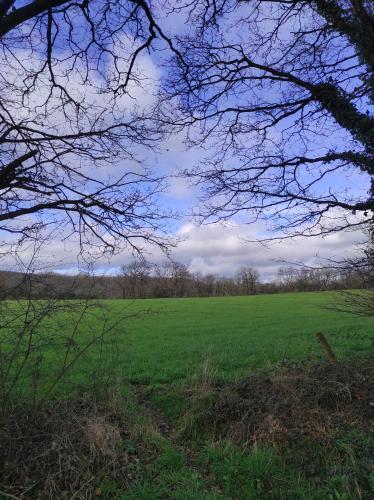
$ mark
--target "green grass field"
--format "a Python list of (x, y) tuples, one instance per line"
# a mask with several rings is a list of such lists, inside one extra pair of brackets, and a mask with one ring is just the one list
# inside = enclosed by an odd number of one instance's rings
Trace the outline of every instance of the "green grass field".
[[(315, 336), (320, 330), (326, 335), (337, 354), (341, 359), (367, 352), (370, 345), (370, 337), (374, 330), (374, 319), (358, 317), (329, 310), (334, 304), (336, 294), (325, 293), (302, 293), (258, 296), (176, 299), (161, 299), (130, 301), (108, 301), (105, 306), (112, 311), (113, 319), (123, 314), (130, 315), (117, 329), (118, 359), (118, 373), (128, 381), (143, 384), (182, 382), (201, 370), (202, 366), (207, 359), (217, 379), (232, 380), (242, 377), (254, 370), (260, 370), (282, 361), (321, 358), (323, 354)], [(98, 328), (94, 320), (86, 324), (87, 329)], [(139, 317), (130, 317), (138, 313)]]
[[(298, 293), (234, 297), (168, 299), (102, 301), (104, 313), (99, 308), (89, 311), (80, 323), (77, 339), (83, 342), (101, 331), (104, 314), (109, 324), (119, 322), (105, 340), (101, 360), (127, 382), (144, 384), (183, 383), (199, 372), (207, 361), (218, 380), (233, 380), (238, 379), (255, 370), (263, 370), (283, 361), (299, 361), (305, 359), (319, 359), (324, 356), (314, 334), (321, 331), (326, 335), (338, 357), (342, 359), (367, 352), (371, 344), (370, 338), (374, 333), (374, 319), (337, 312), (333, 310), (336, 299), (335, 293)], [(42, 324), (46, 336), (55, 334), (63, 339), (70, 336), (80, 312), (75, 313), (62, 313), (54, 315)], [(82, 384), (97, 361), (98, 350), (92, 347), (73, 370), (71, 381), (78, 380)], [(115, 343), (116, 359), (112, 360), (109, 350)], [(48, 348), (48, 341), (39, 336), (39, 340)], [(55, 364), (55, 357), (50, 353), (51, 365)], [(65, 352), (62, 345), (57, 354)]]
[[(315, 455), (319, 461), (320, 472), (311, 474), (303, 472), (277, 448), (263, 447), (244, 450), (231, 441), (216, 442), (210, 436), (196, 435), (182, 438), (187, 427), (193, 427), (196, 414), (200, 415), (212, 402), (212, 391), (206, 387), (198, 387), (205, 376), (211, 382), (235, 382), (251, 374), (274, 370), (274, 366), (287, 363), (324, 360), (324, 356), (314, 334), (321, 331), (326, 335), (339, 360), (368, 356), (372, 347), (374, 320), (334, 311), (336, 293), (301, 293), (239, 297), (105, 301), (104, 309), (110, 323), (125, 316), (99, 348), (91, 348), (59, 384), (57, 394), (65, 397), (83, 393), (92, 381), (93, 373), (100, 367), (101, 373), (118, 386), (125, 406), (126, 424), (130, 426), (131, 448), (152, 448), (144, 462), (132, 474), (136, 479), (127, 491), (104, 477), (97, 480), (103, 498), (144, 499), (249, 499), (328, 498), (333, 499), (365, 498), (372, 485), (374, 495), (374, 474), (369, 478), (367, 469), (374, 446), (362, 433), (349, 429), (336, 439), (333, 449), (328, 452), (314, 444)], [(46, 345), (43, 373), (40, 379), (40, 388), (47, 384), (62, 355)], [(101, 313), (92, 312), (82, 321), (78, 338), (88, 338), (100, 330)], [(65, 312), (53, 318), (53, 324), (45, 326), (45, 332), (56, 330), (68, 334), (76, 318)], [(167, 436), (158, 430), (153, 417), (135, 395), (140, 390), (161, 420), (166, 418), (172, 429)], [(31, 387), (27, 369), (22, 391)], [(331, 464), (341, 460), (341, 471)], [(302, 447), (296, 454), (304, 452)]]

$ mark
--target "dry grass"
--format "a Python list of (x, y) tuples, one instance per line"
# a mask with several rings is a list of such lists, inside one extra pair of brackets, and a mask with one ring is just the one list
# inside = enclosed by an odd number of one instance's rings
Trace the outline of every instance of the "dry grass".
[(2, 494), (19, 498), (41, 498), (45, 499), (68, 498), (92, 498), (101, 492), (97, 490), (100, 479), (113, 480), (127, 488), (131, 481), (131, 465), (136, 459), (133, 454), (129, 455), (123, 446), (128, 434), (119, 411), (81, 399), (75, 401), (55, 402), (37, 413), (28, 411), (27, 408), (18, 408), (2, 419), (0, 431), (0, 477)]
[(374, 358), (356, 360), (350, 364), (340, 365), (323, 364), (304, 366), (287, 366), (277, 369), (269, 376), (255, 375), (237, 384), (231, 384), (218, 390), (216, 394), (217, 400), (201, 418), (200, 425), (209, 429), (213, 429), (217, 437), (227, 437), (242, 444), (250, 445), (257, 441), (269, 441), (275, 444), (286, 441), (294, 441), (298, 439), (310, 439), (328, 446), (336, 435), (347, 427), (353, 427), (368, 430), (373, 429), (374, 421)]

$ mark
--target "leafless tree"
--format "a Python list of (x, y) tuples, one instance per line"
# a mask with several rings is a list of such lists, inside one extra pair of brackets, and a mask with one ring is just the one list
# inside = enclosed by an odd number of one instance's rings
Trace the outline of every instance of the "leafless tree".
[(255, 294), (257, 290), (259, 283), (259, 274), (257, 270), (251, 267), (247, 266), (242, 266), (238, 271), (237, 276), (237, 280), (243, 289), (246, 294)]
[(152, 174), (138, 159), (138, 153), (154, 147), (163, 134), (162, 129), (152, 121), (146, 102), (150, 95), (145, 89), (152, 81), (146, 55), (158, 39), (170, 44), (155, 21), (148, 3), (143, 0), (77, 0), (33, 0), (19, 3), (11, 0), (0, 0), (0, 232), (7, 233), (13, 243), (39, 234), (42, 229), (58, 226), (60, 236), (78, 235), (80, 245), (96, 245), (102, 250), (113, 250), (121, 241), (138, 250), (143, 240), (162, 246), (166, 244), (159, 232), (167, 215), (157, 208), (155, 198), (163, 186), (163, 179)]
[[(302, 263), (297, 263), (284, 267), (279, 267), (277, 278), (277, 283), (281, 290), (286, 291), (309, 291), (340, 290), (348, 286), (347, 277), (346, 273), (342, 268), (340, 269), (336, 266), (332, 266), (326, 262), (327, 265), (313, 266), (308, 266)], [(356, 280), (356, 288), (362, 288), (364, 284), (363, 280)]]
[(194, 281), (192, 276), (189, 272), (187, 266), (170, 258), (154, 266), (154, 282), (156, 286), (156, 292), (153, 291), (152, 293), (162, 297), (181, 297), (195, 294), (194, 293)]
[(119, 281), (122, 291), (123, 298), (129, 297), (134, 298), (142, 298), (146, 296), (147, 287), (147, 283), (152, 269), (152, 265), (144, 259), (139, 259), (131, 262), (130, 264), (121, 266), (121, 273), (119, 277)]
[(179, 297), (183, 297), (189, 294), (188, 285), (192, 282), (192, 278), (188, 270), (187, 266), (179, 262), (173, 261), (170, 263), (171, 271), (172, 287), (174, 291), (175, 296)]
[(295, 267), (289, 266), (285, 266), (287, 267), (280, 267), (278, 270), (277, 277), (277, 281), (281, 288), (285, 290), (291, 290), (295, 289), (295, 284), (297, 280), (297, 271)]
[[(224, 220), (236, 214), (246, 214), (248, 222), (264, 218), (283, 235), (319, 235), (348, 228), (362, 227), (373, 219), (374, 117), (374, 3), (369, 0), (194, 0), (183, 5), (191, 27), (180, 41), (163, 100), (180, 106), (180, 116), (163, 111), (162, 119), (181, 128), (189, 126), (189, 142), (202, 144), (214, 151), (201, 165), (185, 173), (205, 186), (205, 203), (202, 216)], [(351, 188), (346, 185), (353, 176), (366, 183), (366, 189)]]
[(373, 230), (369, 230), (368, 235), (368, 240), (365, 244), (361, 245), (360, 253), (354, 257), (338, 261), (331, 261), (329, 264), (330, 267), (337, 270), (342, 275), (344, 282), (344, 290), (340, 293), (336, 303), (336, 307), (339, 311), (352, 313), (361, 316), (374, 316), (374, 234)]

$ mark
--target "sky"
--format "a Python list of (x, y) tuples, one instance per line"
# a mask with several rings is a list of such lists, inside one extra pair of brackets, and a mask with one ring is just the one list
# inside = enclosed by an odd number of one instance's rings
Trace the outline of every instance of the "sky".
[[(273, 236), (261, 222), (246, 224), (241, 220), (233, 219), (226, 223), (220, 222), (200, 224), (190, 213), (199, 206), (199, 187), (189, 185), (188, 180), (177, 175), (178, 171), (192, 166), (204, 156), (205, 152), (186, 149), (181, 135), (168, 138), (159, 154), (152, 153), (148, 160), (153, 163), (158, 172), (169, 177), (167, 189), (160, 198), (161, 207), (178, 212), (178, 216), (170, 221), (170, 236), (176, 244), (171, 250), (170, 257), (186, 265), (192, 273), (213, 274), (230, 277), (235, 275), (241, 266), (251, 266), (259, 271), (261, 281), (270, 281), (276, 278), (279, 267), (291, 264), (319, 265), (326, 264), (327, 259), (341, 259), (355, 254), (358, 250), (358, 244), (365, 240), (365, 235), (358, 231), (342, 232), (322, 237), (286, 239), (282, 241), (258, 242), (264, 235)], [(71, 274), (89, 270), (99, 274), (113, 275), (119, 272), (121, 266), (129, 263), (135, 258), (129, 250), (123, 250), (111, 255), (102, 255), (86, 260), (79, 255), (78, 241), (72, 237), (66, 239), (61, 231), (57, 231), (48, 242), (47, 246), (41, 246), (33, 265), (36, 270)], [(157, 249), (147, 245), (143, 247), (145, 259), (159, 264), (167, 257)], [(25, 246), (19, 257), (18, 266), (27, 267), (33, 253), (33, 245)], [(14, 268), (12, 264), (3, 261), (3, 268)]]
[[(224, 276), (233, 276), (241, 266), (251, 266), (258, 270), (263, 281), (269, 281), (276, 278), (279, 267), (291, 264), (319, 265), (326, 264), (327, 259), (342, 259), (357, 252), (357, 243), (364, 240), (364, 235), (356, 232), (340, 232), (323, 238), (319, 237), (290, 239), (262, 244), (254, 241), (264, 229), (255, 224), (246, 225), (234, 222), (197, 225), (182, 216), (178, 228), (173, 235), (179, 240), (176, 246), (171, 252), (171, 257), (187, 266), (191, 272)], [(46, 246), (42, 246), (33, 264), (35, 269), (41, 271), (55, 271), (66, 274), (74, 274), (78, 271), (93, 270), (88, 263), (80, 258), (78, 244), (70, 239), (64, 242), (56, 235)], [(94, 273), (110, 275), (117, 273), (121, 265), (128, 264), (134, 257), (129, 251), (122, 251), (112, 255), (104, 255), (89, 262), (94, 264)], [(144, 247), (146, 260), (159, 263), (165, 260), (165, 256), (154, 248)], [(25, 247), (19, 258), (18, 264), (26, 268), (33, 253), (33, 244)], [(174, 199), (170, 194), (170, 200)], [(188, 198), (183, 202), (189, 202)]]
[[(152, 166), (156, 173), (168, 176), (167, 187), (159, 199), (161, 207), (172, 210), (178, 214), (169, 224), (170, 235), (177, 243), (171, 251), (171, 257), (185, 264), (191, 272), (204, 274), (213, 273), (218, 275), (233, 276), (241, 266), (252, 266), (258, 270), (262, 279), (266, 281), (275, 278), (278, 268), (286, 263), (316, 264), (326, 259), (347, 257), (357, 251), (357, 244), (363, 241), (365, 237), (361, 232), (343, 232), (324, 237), (288, 239), (265, 244), (254, 241), (267, 234), (267, 228), (261, 222), (246, 225), (244, 217), (233, 219), (228, 223), (212, 223), (199, 226), (198, 222), (191, 214), (198, 208), (201, 193), (198, 186), (189, 185), (188, 180), (178, 175), (180, 171), (191, 168), (205, 158), (206, 152), (196, 147), (187, 149), (183, 134), (174, 134), (164, 140), (158, 153), (139, 151), (142, 161)], [(66, 233), (60, 230), (54, 232), (47, 246), (39, 249), (35, 266), (41, 270), (52, 270), (65, 273), (73, 273), (87, 269), (87, 262), (79, 256), (78, 242), (73, 238), (66, 239)], [(157, 91), (161, 75), (157, 62), (156, 56), (144, 55), (140, 58), (141, 71), (149, 77), (147, 91), (134, 87), (132, 91), (132, 97), (144, 106), (152, 105), (153, 96)], [(94, 259), (94, 268), (95, 273), (115, 274), (121, 265), (129, 263), (134, 257), (127, 249), (112, 255), (103, 255)], [(166, 257), (158, 250), (145, 245), (144, 254), (147, 259), (154, 262), (161, 262)], [(26, 245), (19, 254), (18, 266), (26, 266), (33, 253), (33, 245)], [(364, 186), (364, 181), (359, 178), (339, 180), (350, 189), (361, 190)], [(0, 263), (2, 268), (14, 269), (14, 262), (4, 259)]]

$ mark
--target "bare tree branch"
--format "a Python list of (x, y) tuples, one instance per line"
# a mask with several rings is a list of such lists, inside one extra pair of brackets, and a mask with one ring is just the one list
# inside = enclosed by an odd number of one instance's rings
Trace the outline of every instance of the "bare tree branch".
[[(188, 127), (188, 142), (192, 145), (198, 144), (211, 151), (200, 165), (183, 173), (204, 188), (203, 207), (198, 214), (205, 219), (226, 219), (240, 213), (247, 214), (248, 223), (260, 219), (272, 222), (270, 227), (293, 234), (314, 235), (369, 225), (374, 213), (374, 117), (373, 113), (374, 97), (374, 12), (372, 2), (351, 0), (315, 0), (311, 2), (300, 0), (229, 0), (201, 2), (197, 0), (183, 4), (179, 7), (191, 21), (191, 28), (179, 41), (178, 49), (182, 55), (182, 62), (176, 57), (163, 94), (160, 120), (178, 130)], [(367, 189), (349, 189), (347, 178), (360, 175)], [(179, 114), (174, 113), (176, 104), (180, 110)]]

